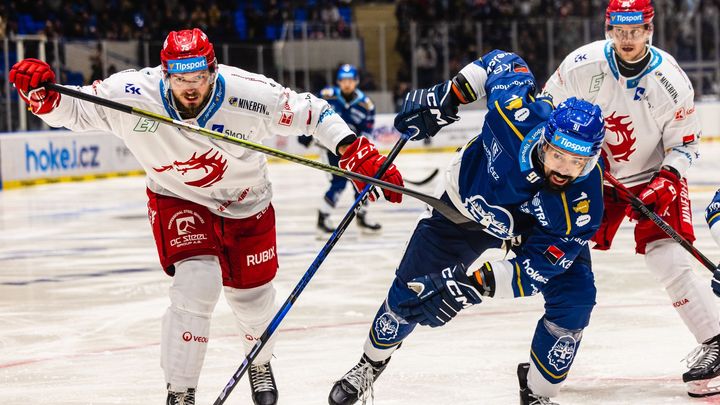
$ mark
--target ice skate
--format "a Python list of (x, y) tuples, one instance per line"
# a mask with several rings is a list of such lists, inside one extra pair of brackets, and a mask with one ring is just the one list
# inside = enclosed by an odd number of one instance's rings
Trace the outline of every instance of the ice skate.
[(382, 226), (380, 223), (370, 221), (367, 216), (367, 212), (363, 210), (358, 212), (356, 216), (356, 222), (362, 234), (371, 235), (377, 234), (381, 232)]
[(354, 404), (359, 400), (365, 401), (368, 397), (373, 395), (372, 385), (386, 367), (390, 359), (380, 362), (373, 362), (364, 353), (359, 362), (338, 381), (333, 385), (328, 399), (330, 405), (347, 405)]
[(261, 365), (251, 365), (249, 371), (249, 377), (252, 393), (253, 401), (255, 405), (276, 405), (278, 401), (278, 391), (276, 386), (272, 369), (269, 362)]
[(322, 211), (318, 211), (317, 230), (317, 234), (316, 236), (318, 240), (321, 240), (328, 237), (335, 231), (335, 227), (330, 218), (330, 213), (323, 213)]
[(720, 378), (716, 378), (720, 375), (720, 335), (717, 335), (699, 346), (688, 355), (686, 359), (688, 363), (689, 370), (683, 374), (683, 381), (687, 384), (688, 390), (688, 395), (692, 397), (705, 397), (720, 394)]
[(517, 372), (520, 388), (519, 395), (520, 393), (520, 405), (560, 405), (552, 401), (547, 397), (543, 397), (535, 394), (527, 387), (527, 377), (530, 366), (530, 363), (520, 363), (518, 366)]
[(166, 405), (195, 405), (195, 389), (191, 388), (180, 392), (171, 390), (171, 389), (168, 383), (168, 393), (166, 401)]

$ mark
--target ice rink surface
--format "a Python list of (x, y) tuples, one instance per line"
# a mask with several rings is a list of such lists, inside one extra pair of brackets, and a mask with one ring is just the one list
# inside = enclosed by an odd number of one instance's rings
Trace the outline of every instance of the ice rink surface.
[[(0, 403), (13, 405), (52, 404), (164, 404), (165, 390), (160, 361), (160, 320), (169, 302), (167, 291), (171, 281), (160, 268), (146, 215), (144, 179), (138, 177), (82, 183), (67, 183), (0, 192)], [(720, 399), (690, 399), (680, 378), (685, 369), (684, 357), (697, 345), (639, 255), (635, 255), (630, 224), (624, 223), (611, 252), (593, 252), (599, 301), (564, 389), (556, 400), (562, 404), (720, 404)], [(371, 208), (371, 215), (383, 223), (382, 236), (362, 236), (353, 223), (281, 324), (273, 366), (283, 405), (326, 404), (330, 386), (358, 361), (371, 319), (384, 298), (405, 243), (423, 206), (410, 198), (397, 206), (382, 201)], [(512, 300), (489, 300), (467, 310), (442, 329), (418, 328), (395, 355), (375, 387), (375, 404), (432, 405), (471, 404), (504, 405), (518, 403), (516, 363), (528, 360), (530, 342), (537, 319), (542, 315), (542, 296)], [(292, 164), (271, 164), (270, 171), (274, 186), (278, 224), (279, 276), (274, 280), (282, 303), (325, 243), (315, 239), (316, 207), (327, 184), (325, 174)], [(209, 348), (198, 389), (198, 404), (211, 404), (244, 358), (232, 313), (222, 297), (213, 318)], [(698, 248), (715, 262), (720, 258), (720, 250), (714, 245), (703, 219), (703, 211), (720, 181), (720, 143), (703, 143), (703, 157), (692, 170), (690, 180)], [(420, 179), (450, 160), (450, 154), (401, 154), (397, 162), (406, 179)], [(246, 376), (226, 404), (251, 404)], [(351, 202), (348, 190), (334, 217), (337, 223)], [(712, 274), (696, 263), (696, 271), (709, 282)]]

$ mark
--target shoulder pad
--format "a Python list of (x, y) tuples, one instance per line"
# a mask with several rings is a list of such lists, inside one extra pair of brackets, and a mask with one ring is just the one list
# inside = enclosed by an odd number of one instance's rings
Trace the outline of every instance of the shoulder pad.
[(657, 82), (660, 88), (664, 89), (664, 93), (673, 101), (673, 104), (679, 104), (693, 95), (694, 91), (691, 82), (683, 70), (669, 54), (663, 52), (661, 53), (663, 60), (658, 68), (654, 70), (651, 74)]
[(374, 109), (374, 106), (372, 102), (369, 98), (365, 97), (365, 99), (357, 104), (366, 110), (366, 111), (370, 111)]
[(326, 87), (321, 90), (320, 95), (323, 99), (329, 99), (333, 97), (334, 95), (334, 88), (330, 87)]

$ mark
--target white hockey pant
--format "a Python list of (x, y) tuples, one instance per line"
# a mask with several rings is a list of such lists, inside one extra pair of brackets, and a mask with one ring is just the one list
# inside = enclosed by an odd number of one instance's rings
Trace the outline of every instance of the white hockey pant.
[(645, 258), (647, 266), (665, 289), (678, 313), (699, 344), (715, 336), (720, 334), (720, 321), (715, 298), (710, 287), (710, 283), (704, 280), (692, 270), (692, 256), (679, 244), (670, 238), (648, 243), (646, 250)]
[(222, 285), (222, 275), (218, 260), (215, 256), (198, 256), (175, 263), (175, 273), (169, 294), (171, 303), (163, 318), (162, 327), (161, 356), (161, 366), (164, 371), (166, 381), (174, 391), (182, 391), (186, 388), (196, 388), (208, 345), (211, 315), (218, 300)]

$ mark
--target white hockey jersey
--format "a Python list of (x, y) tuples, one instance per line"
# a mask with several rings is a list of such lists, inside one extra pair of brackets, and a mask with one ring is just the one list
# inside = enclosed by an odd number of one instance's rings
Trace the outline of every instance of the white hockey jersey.
[(551, 95), (556, 105), (573, 95), (599, 105), (605, 117), (606, 137), (603, 149), (609, 161), (610, 173), (626, 186), (632, 186), (646, 182), (664, 165), (674, 167), (683, 177), (697, 156), (701, 129), (694, 105), (694, 93), (691, 82), (671, 55), (654, 47), (650, 47), (651, 59), (647, 68), (639, 75), (633, 78), (625, 78), (619, 74), (611, 40), (592, 42), (579, 48), (568, 55), (548, 81), (543, 91), (545, 95)]
[[(216, 140), (143, 118), (131, 115), (67, 96), (62, 96), (59, 105), (52, 112), (39, 116), (51, 126), (68, 128), (75, 131), (106, 130), (121, 138), (146, 171), (148, 189), (160, 194), (177, 197), (203, 205), (218, 215), (237, 218), (247, 217), (263, 210), (269, 205), (272, 195), (265, 155), (222, 140)], [(353, 132), (325, 101), (309, 93), (299, 94), (263, 76), (225, 65), (219, 65), (210, 101), (197, 117), (187, 122), (241, 139), (258, 143), (265, 138), (275, 135), (312, 135), (328, 149), (335, 151), (338, 143)], [(166, 98), (161, 67), (120, 72), (90, 86), (81, 87), (81, 91), (145, 110), (180, 119)]]

